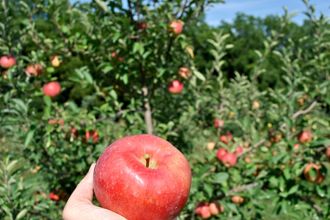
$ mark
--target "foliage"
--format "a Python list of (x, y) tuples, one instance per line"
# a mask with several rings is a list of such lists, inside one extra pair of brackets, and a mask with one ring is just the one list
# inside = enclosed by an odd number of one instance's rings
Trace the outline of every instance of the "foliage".
[[(96, 160), (106, 146), (117, 138), (131, 134), (152, 133), (167, 139), (185, 153), (192, 167), (193, 179), (190, 198), (186, 207), (181, 214), (180, 219), (194, 219), (199, 218), (194, 209), (201, 203), (217, 202), (225, 211), (211, 218), (252, 219), (325, 219), (330, 217), (329, 159), (324, 152), (330, 144), (329, 116), (330, 106), (330, 53), (329, 19), (324, 16), (316, 16), (314, 8), (305, 0), (307, 20), (302, 26), (292, 23), (290, 14), (286, 11), (282, 17), (269, 16), (264, 19), (239, 14), (232, 24), (223, 23), (218, 27), (209, 27), (201, 20), (206, 6), (223, 1), (130, 1), (124, 4), (120, 1), (107, 1), (95, 0), (90, 3), (72, 4), (65, 0), (32, 1), (24, 0), (14, 1), (2, 0), (0, 15), (4, 18), (1, 22), (0, 53), (15, 55), (17, 64), (9, 69), (1, 68), (0, 89), (0, 193), (0, 219), (57, 219), (68, 197), (91, 163)], [(216, 153), (219, 147), (233, 153), (239, 145), (244, 149), (236, 165), (227, 167), (217, 158)], [(50, 81), (59, 81), (62, 88), (60, 95), (53, 97), (44, 96), (41, 86)], [(173, 94), (168, 91), (168, 83), (177, 79), (184, 83), (183, 93)], [(184, 32), (177, 34), (169, 26), (171, 22), (179, 19), (184, 22)], [(42, 74), (26, 74), (29, 64), (42, 64)], [(312, 132), (312, 140), (301, 143), (297, 138), (304, 129)], [(183, 77), (178, 74), (181, 66), (190, 69), (191, 76)], [(234, 204), (231, 198), (235, 195), (244, 198), (243, 204)], [(226, 144), (218, 137), (233, 134), (233, 139)], [(314, 163), (319, 168), (304, 172), (309, 163)], [(221, 120), (224, 124), (214, 127), (214, 119)], [(59, 59), (58, 65), (53, 63), (54, 56)]]

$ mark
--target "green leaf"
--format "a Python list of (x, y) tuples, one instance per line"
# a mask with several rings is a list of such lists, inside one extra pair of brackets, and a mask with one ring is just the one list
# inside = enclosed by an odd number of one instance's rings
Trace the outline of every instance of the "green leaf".
[(200, 72), (198, 70), (194, 69), (193, 72), (196, 77), (201, 80), (204, 81), (206, 80), (205, 76)]
[(24, 209), (20, 211), (16, 217), (16, 220), (22, 219), (24, 217), (26, 217), (24, 216), (28, 213), (28, 209)]
[(34, 130), (30, 130), (26, 137), (24, 144), (25, 147), (27, 147), (30, 143), (34, 135), (35, 130), (34, 132)]
[(293, 194), (297, 192), (299, 188), (299, 185), (294, 185), (296, 186), (291, 187), (287, 194), (288, 195), (289, 195)]
[(222, 172), (215, 174), (212, 181), (213, 183), (217, 183), (221, 184), (225, 183), (228, 179), (229, 177), (228, 173)]

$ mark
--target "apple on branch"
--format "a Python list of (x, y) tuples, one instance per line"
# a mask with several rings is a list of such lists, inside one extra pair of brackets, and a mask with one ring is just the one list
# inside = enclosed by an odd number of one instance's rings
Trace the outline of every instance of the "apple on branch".
[(61, 86), (59, 82), (53, 81), (55, 82), (50, 82), (44, 85), (43, 87), (43, 91), (44, 95), (51, 97), (54, 97), (58, 95), (61, 91)]
[(1, 55), (0, 62), (0, 66), (3, 68), (8, 69), (12, 67), (16, 64), (16, 60), (14, 56), (10, 55), (3, 55), (2, 57)]

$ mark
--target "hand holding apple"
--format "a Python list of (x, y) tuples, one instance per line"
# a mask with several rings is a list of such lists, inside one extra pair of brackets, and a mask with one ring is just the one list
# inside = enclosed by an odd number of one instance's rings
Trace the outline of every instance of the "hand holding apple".
[(189, 164), (181, 152), (167, 141), (155, 136), (142, 134), (142, 135), (129, 136), (116, 141), (109, 146), (100, 157), (97, 162), (94, 173), (94, 191), (97, 199), (103, 207), (119, 214), (130, 220), (173, 220), (179, 213), (184, 206), (188, 198), (191, 182), (191, 172)]
[(116, 220), (125, 220), (125, 218), (117, 214), (106, 209), (101, 208), (97, 206), (93, 205), (92, 201), (93, 199), (93, 175), (95, 164), (93, 164), (90, 168), (87, 174), (81, 181), (71, 195), (66, 204), (62, 214), (64, 220), (97, 220), (101, 219)]

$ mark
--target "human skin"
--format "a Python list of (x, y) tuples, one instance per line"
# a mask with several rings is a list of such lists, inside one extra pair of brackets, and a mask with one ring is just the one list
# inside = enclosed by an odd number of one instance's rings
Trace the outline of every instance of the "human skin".
[(109, 210), (96, 206), (92, 203), (93, 197), (93, 175), (95, 164), (92, 164), (87, 174), (81, 181), (71, 195), (67, 202), (63, 211), (63, 219), (66, 220), (98, 220), (125, 220), (125, 218)]

